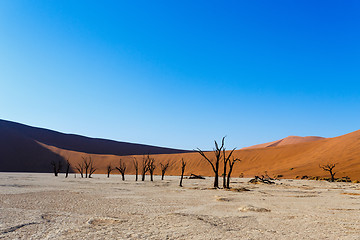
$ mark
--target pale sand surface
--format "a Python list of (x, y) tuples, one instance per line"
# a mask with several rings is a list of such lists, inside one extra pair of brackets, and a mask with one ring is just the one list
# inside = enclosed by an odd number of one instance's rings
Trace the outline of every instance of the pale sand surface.
[(360, 239), (360, 185), (352, 183), (335, 183), (301, 180), (281, 180), (275, 185), (249, 184), (247, 179), (233, 179), (233, 187), (246, 187), (252, 191), (239, 192), (209, 189), (212, 185), (212, 179), (200, 180), (185, 179), (183, 188), (178, 187), (179, 177), (173, 176), (161, 181), (159, 176), (155, 176), (155, 181), (135, 182), (133, 176), (126, 176), (127, 180), (122, 182), (119, 175), (107, 177), (103, 175), (96, 175), (91, 179), (76, 178), (72, 175), (66, 180), (62, 174), (57, 178), (50, 174), (22, 173), (0, 173), (0, 239)]

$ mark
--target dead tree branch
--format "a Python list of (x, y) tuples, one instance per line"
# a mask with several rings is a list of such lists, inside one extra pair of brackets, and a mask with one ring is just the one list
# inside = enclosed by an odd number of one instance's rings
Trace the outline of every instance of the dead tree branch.
[(329, 163), (325, 165), (319, 165), (319, 167), (323, 169), (325, 171), (329, 172), (329, 173), (331, 177), (330, 181), (333, 182), (335, 181), (335, 174), (337, 173), (332, 170), (335, 168), (336, 164)]
[(122, 180), (125, 181), (125, 177), (126, 165), (124, 162), (123, 163), (121, 158), (119, 161), (119, 167), (116, 167), (116, 169), (120, 172), (122, 176)]

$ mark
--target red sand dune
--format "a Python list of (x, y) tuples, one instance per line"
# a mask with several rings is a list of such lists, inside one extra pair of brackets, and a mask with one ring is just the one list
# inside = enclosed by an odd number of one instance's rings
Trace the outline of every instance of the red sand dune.
[[(244, 177), (252, 177), (255, 175), (264, 174), (265, 170), (271, 176), (280, 174), (287, 178), (293, 178), (304, 175), (325, 177), (329, 175), (319, 168), (319, 164), (333, 163), (337, 163), (336, 169), (338, 177), (348, 176), (355, 180), (360, 180), (360, 130), (349, 134), (333, 138), (323, 139), (316, 141), (265, 148), (259, 148), (240, 150), (235, 151), (234, 156), (243, 160), (234, 167), (233, 176), (238, 176), (243, 173)], [(172, 167), (166, 172), (170, 175), (180, 175), (180, 164), (182, 157), (187, 163), (185, 174), (193, 173), (208, 176), (212, 176), (212, 171), (210, 166), (198, 153), (194, 153), (170, 154), (164, 154), (152, 155), (158, 165), (161, 162), (171, 161)], [(106, 166), (111, 163), (114, 166), (118, 164), (120, 157), (128, 165), (127, 174), (134, 174), (134, 168), (132, 162), (134, 157), (141, 163), (143, 155), (124, 156), (87, 154), (59, 149), (54, 147), (47, 147), (52, 151), (62, 156), (69, 157), (73, 165), (80, 161), (82, 156), (91, 156), (98, 167), (97, 173), (105, 173)], [(155, 171), (156, 174), (160, 174), (159, 166)], [(213, 153), (208, 151), (208, 156), (212, 157)]]
[(263, 148), (269, 147), (282, 146), (292, 144), (296, 144), (300, 143), (316, 141), (319, 140), (324, 139), (323, 137), (313, 136), (302, 137), (298, 136), (288, 136), (288, 137), (275, 141), (270, 142), (261, 144), (254, 145), (249, 147), (241, 148), (244, 149)]
[[(355, 180), (360, 180), (360, 130), (345, 135), (333, 138), (319, 139), (315, 141), (304, 141), (312, 138), (303, 138), (299, 144), (298, 138), (285, 138), (282, 143), (274, 144), (270, 147), (256, 148), (248, 148), (235, 151), (234, 156), (243, 160), (234, 167), (233, 176), (236, 177), (242, 174), (246, 177), (262, 174), (266, 171), (270, 176), (282, 174), (286, 179), (304, 175), (321, 177), (329, 175), (319, 168), (319, 164), (336, 163), (337, 177), (348, 176)], [(144, 151), (134, 155), (121, 156), (103, 151), (101, 154), (81, 151), (72, 146), (66, 149), (39, 141), (45, 139), (49, 140), (47, 135), (33, 139), (28, 135), (21, 135), (22, 131), (15, 131), (7, 125), (2, 125), (0, 120), (0, 171), (38, 171), (47, 172), (51, 171), (50, 161), (69, 158), (73, 167), (85, 157), (91, 156), (97, 168), (96, 173), (105, 173), (107, 164), (117, 165), (121, 157), (127, 165), (127, 174), (134, 174), (134, 168), (132, 162), (135, 157), (141, 166)], [(186, 153), (160, 154), (153, 154), (157, 165), (156, 174), (160, 174), (159, 163), (169, 161), (172, 165), (166, 174), (175, 175), (180, 175), (180, 164), (182, 157), (187, 163), (185, 174), (193, 173), (208, 176), (213, 174), (210, 166), (197, 152), (188, 152)], [(89, 142), (90, 138), (78, 138)], [(82, 147), (87, 148), (85, 143), (81, 142)], [(208, 152), (209, 157), (213, 156), (213, 152)], [(105, 146), (107, 141), (99, 141)], [(90, 144), (97, 144), (90, 139)], [(169, 151), (182, 151), (171, 149)], [(41, 134), (47, 134), (44, 130)], [(154, 148), (158, 150), (164, 148)]]

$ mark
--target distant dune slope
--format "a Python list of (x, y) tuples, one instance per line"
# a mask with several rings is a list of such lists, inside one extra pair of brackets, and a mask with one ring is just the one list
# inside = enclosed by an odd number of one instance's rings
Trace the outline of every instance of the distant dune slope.
[(296, 136), (289, 136), (287, 137), (276, 141), (260, 144), (254, 145), (249, 147), (241, 148), (244, 149), (265, 148), (268, 147), (282, 146), (292, 144), (296, 144), (300, 143), (316, 141), (319, 140), (324, 139), (323, 137), (313, 136), (302, 137)]
[(47, 172), (51, 171), (50, 161), (55, 160), (60, 160), (64, 162), (64, 158), (45, 148), (43, 144), (61, 149), (78, 152), (93, 154), (131, 155), (136, 154), (165, 154), (190, 152), (185, 150), (174, 149), (147, 145), (115, 141), (103, 139), (92, 138), (71, 134), (66, 134), (46, 129), (39, 128), (4, 120), (0, 120), (0, 171), (28, 171)]

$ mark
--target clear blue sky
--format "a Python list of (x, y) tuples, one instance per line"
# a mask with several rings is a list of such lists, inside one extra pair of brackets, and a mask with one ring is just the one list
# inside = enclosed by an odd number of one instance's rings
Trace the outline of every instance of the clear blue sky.
[(77, 1), (3, 0), (0, 4), (0, 118), (65, 132), (124, 141), (187, 149), (201, 148), (212, 149), (213, 141), (227, 134), (227, 146), (239, 148), (282, 138), (289, 135), (333, 137), (360, 129), (360, 1), (303, 1), (128, 1)]

